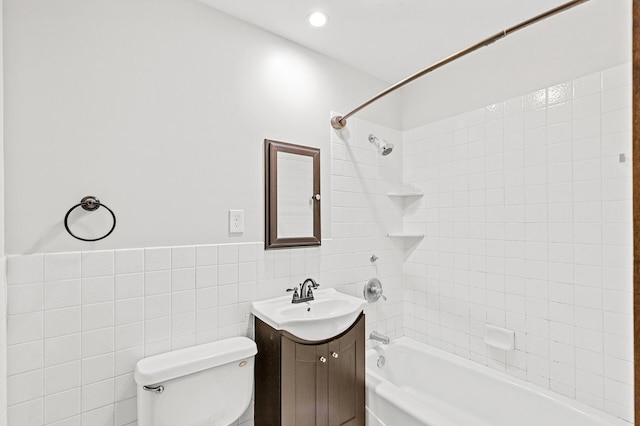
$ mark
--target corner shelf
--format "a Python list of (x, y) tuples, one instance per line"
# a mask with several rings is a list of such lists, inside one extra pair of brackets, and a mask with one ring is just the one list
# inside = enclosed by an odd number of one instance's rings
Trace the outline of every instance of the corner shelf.
[[(393, 192), (388, 192), (387, 195), (388, 197), (401, 198), (403, 201), (403, 206), (406, 208), (406, 204), (410, 201), (404, 201), (413, 198), (417, 198), (421, 197), (425, 194), (418, 190), (405, 190), (407, 191)], [(424, 234), (420, 233), (410, 232), (395, 232), (391, 233), (387, 233), (387, 237), (394, 238), (412, 238), (419, 239), (424, 238)]]

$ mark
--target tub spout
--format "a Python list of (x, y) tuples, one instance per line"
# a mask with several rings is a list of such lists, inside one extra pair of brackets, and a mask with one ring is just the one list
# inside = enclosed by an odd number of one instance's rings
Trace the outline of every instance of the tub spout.
[(376, 340), (386, 345), (388, 345), (390, 341), (390, 338), (377, 332), (378, 331), (372, 331), (370, 334), (369, 338), (372, 340)]

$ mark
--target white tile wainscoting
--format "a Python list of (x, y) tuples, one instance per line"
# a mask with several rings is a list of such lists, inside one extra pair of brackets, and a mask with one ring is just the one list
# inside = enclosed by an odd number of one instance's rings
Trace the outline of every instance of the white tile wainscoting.
[[(354, 295), (362, 290), (355, 282), (364, 281), (374, 272), (364, 252), (360, 268), (353, 268), (354, 254), (333, 248), (341, 242), (326, 241), (322, 248), (264, 251), (261, 243), (235, 244), (42, 254), (8, 257), (8, 350), (9, 424), (17, 426), (61, 424), (108, 425), (127, 425), (136, 422), (135, 385), (132, 372), (137, 361), (146, 356), (239, 335), (251, 335), (250, 301), (284, 294), (285, 289), (309, 276), (317, 278), (323, 287), (334, 287)], [(401, 324), (401, 288), (400, 284), (387, 286), (391, 303), (367, 310), (368, 325), (392, 333), (396, 323)], [(382, 263), (380, 269), (398, 269)]]

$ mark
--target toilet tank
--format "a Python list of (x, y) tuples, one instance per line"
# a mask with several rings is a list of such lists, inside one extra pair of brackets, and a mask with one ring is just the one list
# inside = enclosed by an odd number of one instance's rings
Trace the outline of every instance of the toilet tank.
[(241, 416), (248, 407), (251, 400), (253, 385), (254, 357), (257, 352), (256, 343), (245, 337), (237, 337), (188, 348), (143, 359), (137, 363), (134, 375), (137, 387), (138, 426), (227, 426)]

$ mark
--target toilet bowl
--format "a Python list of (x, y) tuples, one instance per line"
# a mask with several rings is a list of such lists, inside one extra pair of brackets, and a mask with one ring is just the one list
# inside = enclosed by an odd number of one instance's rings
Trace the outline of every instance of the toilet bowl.
[(137, 387), (138, 426), (227, 426), (241, 416), (250, 405), (253, 388), (254, 359), (257, 349), (255, 342), (245, 337), (236, 337), (157, 355), (143, 359), (137, 363), (134, 375)]

